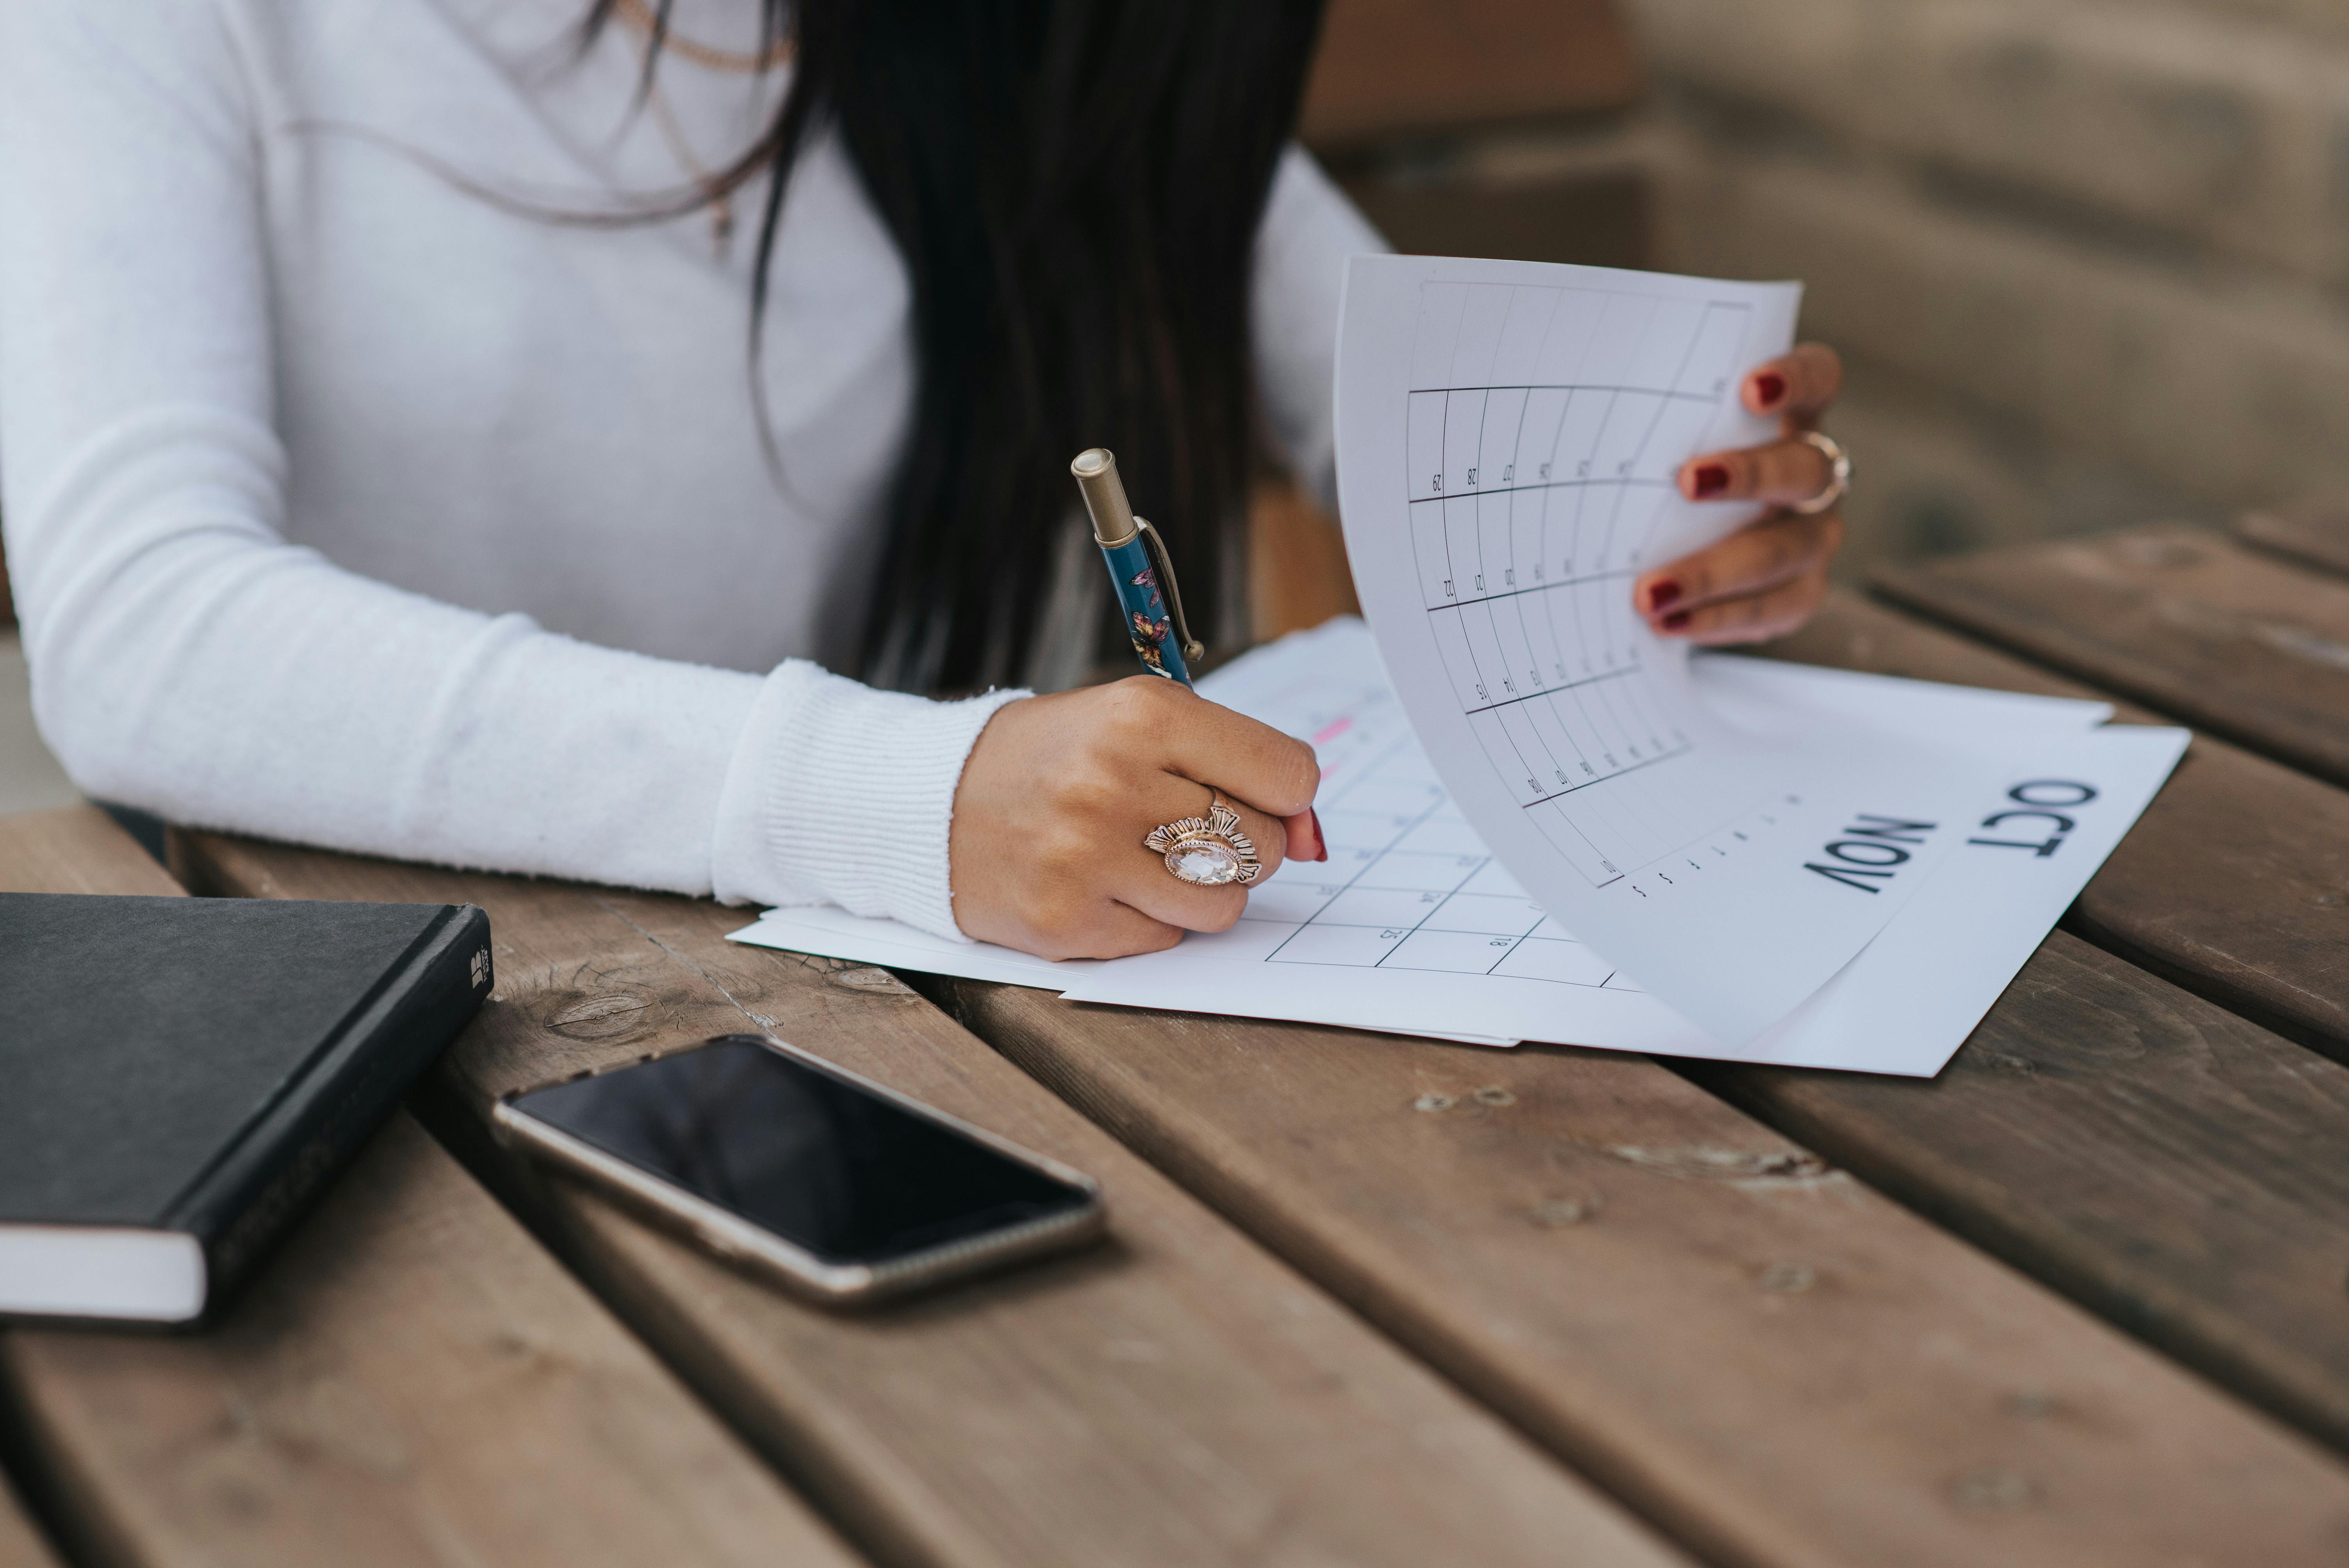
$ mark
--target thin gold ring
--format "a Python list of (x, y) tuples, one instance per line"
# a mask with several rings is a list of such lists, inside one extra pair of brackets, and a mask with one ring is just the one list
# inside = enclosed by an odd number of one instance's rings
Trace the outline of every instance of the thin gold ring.
[(1818, 430), (1806, 430), (1795, 438), (1810, 444), (1827, 459), (1830, 469), (1830, 478), (1819, 493), (1800, 502), (1789, 503), (1787, 510), (1800, 515), (1814, 515), (1825, 511), (1840, 501), (1848, 491), (1855, 467), (1848, 453), (1841, 444)]
[(1263, 872), (1251, 840), (1241, 829), (1239, 816), (1212, 787), (1208, 816), (1186, 818), (1154, 828), (1143, 841), (1143, 847), (1162, 855), (1167, 872), (1188, 884), (1206, 886), (1252, 883)]

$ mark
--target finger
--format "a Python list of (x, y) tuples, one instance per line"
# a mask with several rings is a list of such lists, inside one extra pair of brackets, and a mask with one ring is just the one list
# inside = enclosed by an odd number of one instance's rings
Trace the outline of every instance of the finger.
[(957, 893), (955, 915), (966, 934), (1054, 960), (1110, 958), (1169, 948), (1180, 941), (1184, 928), (1159, 921), (1115, 899), (1107, 890), (1096, 853), (1081, 870), (1065, 865), (1057, 872), (1044, 865), (1045, 879), (1025, 890), (1030, 896), (1009, 907), (975, 905)]
[[(1157, 824), (1207, 815), (1208, 803), (1191, 794), (1206, 792), (1191, 781), (1170, 779), (1171, 791), (1157, 794), (1159, 815), (1135, 834), (1136, 854), (1117, 856), (1104, 882), (1109, 895), (1157, 920), (1192, 931), (1225, 931), (1238, 919), (1247, 903), (1247, 889), (1277, 871), (1284, 857), (1284, 825), (1226, 797), (1226, 802), (1239, 819), (1238, 835), (1248, 841), (1246, 851), (1253, 853), (1263, 868), (1253, 882), (1203, 885), (1185, 881), (1170, 872), (1163, 853), (1143, 845), (1142, 841)], [(1191, 800), (1189, 810), (1171, 802)]]
[(1173, 701), (1157, 697), (1151, 733), (1157, 741), (1155, 762), (1166, 771), (1212, 786), (1234, 800), (1275, 819), (1292, 816), (1310, 809), (1319, 779), (1319, 766), (1310, 746), (1259, 722), (1175, 687)]
[(1837, 512), (1812, 516), (1781, 513), (1747, 527), (1703, 549), (1646, 573), (1634, 584), (1634, 606), (1661, 631), (1679, 629), (1662, 624), (1668, 617), (1726, 599), (1749, 596), (1812, 572), (1822, 571), (1842, 542), (1843, 523)]
[(1807, 343), (1750, 371), (1741, 387), (1741, 399), (1748, 411), (1762, 415), (1783, 415), (1797, 422), (1795, 428), (1806, 428), (1838, 397), (1844, 375), (1838, 355), (1824, 344)]
[(1104, 898), (1081, 929), (1019, 944), (1041, 956), (1056, 960), (1077, 958), (1106, 959), (1167, 950), (1180, 942), (1185, 928), (1161, 921), (1120, 902)]
[(1161, 856), (1150, 854), (1145, 861), (1131, 866), (1123, 864), (1109, 881), (1109, 891), (1118, 903), (1156, 922), (1179, 930), (1215, 933), (1227, 930), (1240, 919), (1247, 904), (1247, 889), (1236, 883), (1207, 887), (1189, 883), (1167, 872)]
[(1806, 440), (1783, 440), (1758, 447), (1719, 451), (1692, 458), (1683, 465), (1677, 479), (1683, 496), (1692, 500), (1712, 501), (1750, 500), (1783, 504), (1797, 503), (1818, 496), (1833, 480), (1833, 468), (1825, 453)]
[(1685, 636), (1695, 645), (1706, 646), (1761, 642), (1786, 634), (1798, 628), (1820, 604), (1826, 591), (1827, 576), (1824, 567), (1765, 592), (1665, 616), (1661, 628), (1669, 634)]
[(1282, 825), (1286, 840), (1285, 853), (1287, 859), (1318, 862), (1327, 861), (1329, 855), (1328, 844), (1318, 818), (1318, 812), (1309, 808), (1307, 811), (1282, 819)]

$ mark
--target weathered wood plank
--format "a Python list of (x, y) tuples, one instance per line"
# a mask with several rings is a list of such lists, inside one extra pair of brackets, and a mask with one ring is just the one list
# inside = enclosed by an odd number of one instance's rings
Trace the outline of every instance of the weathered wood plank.
[[(2059, 938), (2047, 946), (1944, 1078), (1924, 1095), (1883, 1094), (1880, 1085), (1714, 1068), (1698, 1075), (1772, 1121), (1811, 1137), (1937, 1214), (1931, 1191), (1975, 1157), (1990, 1126), (2013, 1145), (1966, 1171), (1970, 1220), (1952, 1208), (1950, 1222), (2313, 1430), (2349, 1446), (2349, 1319), (2340, 1310), (2339, 1236), (2349, 1232), (2349, 1123), (2343, 1119), (2343, 1072), (2257, 1030), (2232, 1026), (2133, 984), (2132, 993), (2153, 1002), (2128, 1028), (2133, 1048), (2106, 1047), (2044, 1077), (2041, 1060), (2064, 1038), (2113, 1040), (2126, 1015), (2112, 975)], [(2199, 735), (2176, 775), (2085, 891), (2067, 923), (2095, 942), (2257, 1021), (2275, 1022), (2336, 1057), (2349, 1057), (2349, 794)], [(2073, 696), (2094, 691), (1893, 612), (1837, 594), (1809, 628), (1765, 650), (1780, 657), (1922, 678)], [(2116, 1163), (2153, 1172), (2114, 1182)]]
[(2160, 525), (2086, 540), (2015, 547), (1930, 563), (1880, 567), (1870, 579), (1880, 592), (1902, 604), (2336, 783), (2349, 783), (2349, 585), (2246, 550), (2214, 533), (2177, 525)]
[(1628, 108), (1640, 92), (1641, 77), (1628, 28), (1610, 0), (1335, 0), (1330, 8), (1302, 108), (1300, 135), (1318, 149), (1340, 148), (1404, 136), (1458, 131), (1530, 119), (1583, 116)]
[(2349, 576), (2349, 510), (2337, 503), (2250, 511), (2237, 516), (2229, 530), (2242, 543), (2336, 575)]
[(0, 817), (0, 891), (180, 896), (181, 886), (97, 806), (80, 806)]
[(92, 1534), (106, 1560), (141, 1563), (336, 1564), (847, 1564), (856, 1560), (405, 1114), (388, 1125), (216, 1331), (185, 1341), (43, 1332), (11, 1336), (8, 1365), (38, 1415), (62, 1490), (103, 1527)]
[[(1657, 1563), (1678, 1559), (1629, 1517), (1256, 1246), (884, 972), (724, 944), (741, 914), (686, 900), (401, 867), (212, 838), (191, 838), (188, 856), (217, 889), (272, 896), (469, 899), (492, 911), (502, 994), (444, 1060), (452, 1120), (476, 1128), (497, 1094), (734, 1029), (762, 1028), (1095, 1173), (1112, 1207), (1112, 1244), (860, 1319), (802, 1307), (563, 1182), (540, 1181), (477, 1139), (469, 1155), (511, 1181), (538, 1225), (653, 1344), (886, 1561), (940, 1565), (1534, 1563)], [(2285, 1491), (2303, 1483), (2305, 1460), (2282, 1456)]]
[(4, 1482), (0, 1480), (0, 1568), (57, 1568), (57, 1562)]
[(2349, 1068), (2322, 1058), (2059, 931), (2044, 945), (1942, 1075), (1930, 1081), (1693, 1063), (1687, 1074), (1896, 1196), (2251, 1398), (2344, 1447), (2349, 1447), (2349, 1316), (2342, 1298), (2349, 1255)]
[(1074, 1006), (1039, 991), (944, 981), (968, 1021), (1019, 1062), (1523, 1428), (1716, 1559), (1753, 1564), (2327, 1561), (2349, 1544), (2349, 1473), (2306, 1444), (1654, 1063), (1639, 1057), (1530, 1046), (1505, 1054), (1335, 1030)]
[[(2084, 892), (2067, 922), (2087, 938), (2236, 1012), (2343, 1060), (2349, 1060), (2349, 792), (2199, 733), (2169, 782)], [(1803, 632), (1764, 649), (1773, 656), (1921, 679), (2071, 696), (2107, 695), (1897, 612), (1837, 593)], [(2124, 707), (2123, 717), (2151, 718), (2145, 710)]]
[[(2343, 1072), (2272, 1037), (2208, 1016), (2115, 972), (2060, 937), (2047, 945), (1949, 1071), (1925, 1092), (1905, 1095), (1865, 1081), (1709, 1068), (1703, 1080), (1798, 1136), (1813, 1137), (1886, 1185), (2335, 1444), (2349, 1445), (2349, 1315), (2341, 1311), (2349, 1154)], [(2349, 793), (2198, 734), (2178, 772), (2085, 891), (2066, 923), (2094, 942), (2254, 1020), (2275, 1023), (2341, 1059), (2349, 1052)], [(1837, 594), (1809, 627), (1765, 650), (1781, 657), (1914, 677), (2075, 696), (2094, 691), (1894, 612)]]
[[(88, 1558), (119, 1564), (353, 1565), (784, 1563), (850, 1568), (854, 1556), (404, 1112), (393, 1118), (212, 1332), (179, 1338), (16, 1329), (0, 1337), (0, 1359), (48, 1493)], [(180, 890), (95, 807), (0, 820), (0, 886), (17, 891), (173, 893)]]

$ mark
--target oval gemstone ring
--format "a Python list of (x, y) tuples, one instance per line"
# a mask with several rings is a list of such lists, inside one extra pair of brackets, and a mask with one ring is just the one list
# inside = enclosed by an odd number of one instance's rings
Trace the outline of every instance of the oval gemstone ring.
[(1144, 847), (1163, 855), (1167, 871), (1178, 879), (1196, 885), (1250, 884), (1261, 874), (1262, 867), (1250, 839), (1241, 830), (1239, 816), (1213, 790), (1211, 809), (1207, 818), (1187, 818), (1154, 828), (1143, 841)]

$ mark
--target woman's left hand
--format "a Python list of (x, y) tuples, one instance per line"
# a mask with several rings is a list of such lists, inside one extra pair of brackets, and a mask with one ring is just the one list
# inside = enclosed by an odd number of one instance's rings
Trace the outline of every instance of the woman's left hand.
[(1702, 550), (1640, 575), (1633, 586), (1634, 605), (1656, 632), (1705, 645), (1762, 641), (1793, 632), (1817, 608), (1826, 591), (1828, 568), (1845, 531), (1837, 508), (1806, 516), (1786, 509), (1822, 494), (1834, 480), (1829, 459), (1800, 434), (1814, 429), (1840, 390), (1842, 368), (1835, 352), (1820, 344), (1806, 344), (1747, 374), (1740, 390), (1744, 407), (1756, 414), (1779, 414), (1782, 438), (1769, 445), (1702, 455), (1683, 465), (1677, 479), (1682, 494), (1692, 500), (1761, 500), (1774, 508), (1754, 523)]

